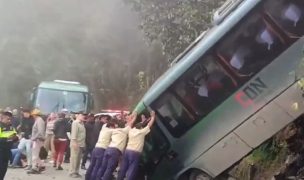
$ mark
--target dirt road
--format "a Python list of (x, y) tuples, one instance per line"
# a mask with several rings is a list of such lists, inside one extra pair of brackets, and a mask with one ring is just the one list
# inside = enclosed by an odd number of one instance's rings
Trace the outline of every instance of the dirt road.
[[(64, 170), (62, 171), (57, 171), (49, 164), (47, 164), (47, 168), (46, 171), (41, 174), (37, 175), (28, 175), (25, 170), (21, 169), (8, 169), (8, 171), (6, 175), (5, 180), (55, 180), (53, 179), (60, 180), (70, 180), (74, 179), (75, 180), (74, 178), (70, 178), (68, 175), (68, 164), (66, 164), (63, 166)], [(84, 177), (85, 171), (81, 171), (80, 173), (83, 177), (77, 179), (84, 179)]]

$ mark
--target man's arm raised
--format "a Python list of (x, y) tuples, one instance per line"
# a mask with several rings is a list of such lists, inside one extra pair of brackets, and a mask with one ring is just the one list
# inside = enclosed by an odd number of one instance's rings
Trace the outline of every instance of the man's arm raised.
[(128, 115), (127, 121), (127, 125), (131, 127), (132, 127), (136, 120), (137, 116), (137, 112), (136, 111), (132, 111), (134, 112), (129, 116)]
[(148, 125), (150, 129), (153, 125), (156, 119), (156, 116), (155, 111), (151, 111), (150, 114), (151, 118), (148, 124)]

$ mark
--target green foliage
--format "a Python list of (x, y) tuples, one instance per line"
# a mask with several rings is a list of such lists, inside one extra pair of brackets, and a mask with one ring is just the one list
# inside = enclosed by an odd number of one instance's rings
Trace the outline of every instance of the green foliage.
[(277, 137), (269, 140), (261, 145), (253, 151), (245, 158), (238, 164), (229, 171), (229, 173), (238, 179), (246, 180), (259, 179), (268, 179), (282, 167), (286, 159), (288, 151), (286, 147), (286, 142), (280, 138), (283, 138), (278, 136)]
[(180, 53), (197, 37), (206, 29), (211, 26), (211, 18), (213, 10), (221, 4), (225, 0), (124, 0), (131, 4), (135, 11), (139, 12), (142, 21), (140, 26), (143, 30), (145, 34), (148, 41), (149, 42), (156, 40), (161, 41), (162, 49), (163, 53), (169, 58), (169, 61), (173, 60), (176, 56)]
[(279, 153), (281, 149), (275, 141), (271, 139), (272, 140), (270, 140), (262, 145), (251, 153), (251, 154), (247, 159), (250, 164), (253, 164), (264, 163), (272, 161), (276, 158)]

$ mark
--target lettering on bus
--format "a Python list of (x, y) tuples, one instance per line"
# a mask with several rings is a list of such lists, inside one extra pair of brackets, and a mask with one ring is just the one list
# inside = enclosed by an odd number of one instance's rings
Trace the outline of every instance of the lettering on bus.
[(251, 105), (252, 105), (254, 100), (260, 95), (264, 92), (265, 89), (267, 89), (267, 85), (258, 77), (253, 81), (249, 83), (246, 87), (244, 87), (242, 91), (238, 92), (235, 96), (236, 101), (239, 102), (242, 106), (242, 107), (246, 108)]

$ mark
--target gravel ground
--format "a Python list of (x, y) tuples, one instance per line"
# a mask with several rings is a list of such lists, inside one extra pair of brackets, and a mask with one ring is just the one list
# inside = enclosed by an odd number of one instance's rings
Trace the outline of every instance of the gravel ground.
[[(55, 180), (53, 179), (62, 180), (71, 180), (75, 178), (69, 178), (68, 168), (69, 170), (69, 164), (64, 164), (63, 166), (64, 170), (62, 171), (56, 171), (55, 168), (53, 168), (51, 164), (45, 164), (47, 165), (46, 172), (45, 170), (42, 174), (36, 175), (28, 175), (25, 170), (21, 169), (8, 169), (8, 171), (6, 175), (5, 180)], [(81, 170), (80, 173), (83, 177), (77, 179), (84, 179), (85, 171)]]

